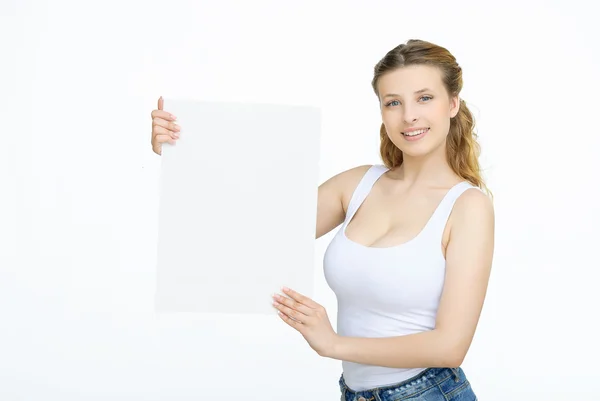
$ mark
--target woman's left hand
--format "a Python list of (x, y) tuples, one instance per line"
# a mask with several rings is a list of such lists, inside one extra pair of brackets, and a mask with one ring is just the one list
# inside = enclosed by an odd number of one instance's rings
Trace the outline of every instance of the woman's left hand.
[(321, 356), (327, 357), (331, 355), (337, 341), (338, 337), (332, 327), (325, 308), (311, 299), (285, 287), (281, 290), (290, 298), (276, 294), (273, 297), (274, 301), (273, 306), (279, 310), (279, 315), (283, 321), (300, 333), (314, 350)]

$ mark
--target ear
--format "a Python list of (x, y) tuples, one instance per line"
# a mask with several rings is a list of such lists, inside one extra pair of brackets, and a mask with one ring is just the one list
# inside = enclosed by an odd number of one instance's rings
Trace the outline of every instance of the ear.
[(450, 110), (450, 114), (451, 118), (454, 118), (458, 114), (460, 107), (461, 100), (460, 100), (459, 96), (452, 96), (450, 100), (450, 106), (451, 106)]

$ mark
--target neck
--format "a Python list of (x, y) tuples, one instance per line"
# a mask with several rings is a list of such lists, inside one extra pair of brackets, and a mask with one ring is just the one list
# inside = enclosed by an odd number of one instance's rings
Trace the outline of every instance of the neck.
[(395, 177), (404, 181), (410, 185), (443, 185), (449, 181), (453, 181), (457, 178), (447, 161), (445, 144), (426, 156), (413, 157), (404, 154), (402, 165), (394, 169)]

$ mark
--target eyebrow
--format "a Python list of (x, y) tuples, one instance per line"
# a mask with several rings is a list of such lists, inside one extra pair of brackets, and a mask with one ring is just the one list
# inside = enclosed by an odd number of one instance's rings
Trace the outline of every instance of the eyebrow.
[[(414, 94), (418, 94), (426, 92), (430, 92), (431, 90), (427, 88), (424, 88), (414, 92)], [(382, 98), (393, 97), (400, 97), (400, 95), (393, 93), (389, 93), (391, 94), (387, 94)]]

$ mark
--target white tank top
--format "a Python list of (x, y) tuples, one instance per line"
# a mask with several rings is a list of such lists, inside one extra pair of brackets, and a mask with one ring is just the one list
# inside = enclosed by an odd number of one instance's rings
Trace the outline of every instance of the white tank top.
[[(369, 169), (355, 190), (350, 201), (345, 220), (327, 248), (324, 257), (324, 272), (326, 281), (336, 295), (338, 303), (337, 328), (338, 334), (342, 336), (378, 338), (407, 335), (434, 329), (437, 312), (445, 278), (445, 260), (442, 250), (442, 236), (450, 213), (457, 198), (468, 188), (478, 188), (465, 180), (451, 188), (440, 203), (423, 229), (416, 237), (401, 245), (383, 248), (369, 247), (353, 242), (345, 236), (345, 229), (377, 180), (388, 170), (385, 166), (375, 165)], [(342, 361), (344, 379), (349, 388), (359, 391), (397, 383), (417, 375), (426, 368), (399, 369), (366, 365)]]

